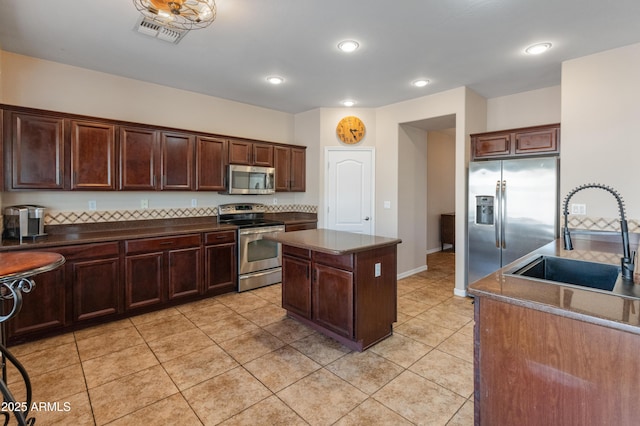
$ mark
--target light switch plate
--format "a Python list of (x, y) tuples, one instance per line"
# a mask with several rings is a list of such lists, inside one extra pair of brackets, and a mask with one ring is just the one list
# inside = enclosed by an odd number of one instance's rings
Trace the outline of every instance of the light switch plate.
[(384, 204), (383, 202), (384, 209), (390, 209), (391, 207), (391, 202), (389, 201), (384, 201)]

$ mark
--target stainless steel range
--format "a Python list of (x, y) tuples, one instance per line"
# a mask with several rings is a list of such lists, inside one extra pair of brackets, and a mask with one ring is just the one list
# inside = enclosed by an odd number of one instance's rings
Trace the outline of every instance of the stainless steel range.
[(285, 231), (284, 223), (282, 222), (264, 219), (266, 205), (255, 203), (233, 203), (218, 206), (218, 222), (238, 226), (238, 291), (240, 292), (281, 282), (282, 272), (282, 263), (281, 244), (263, 239), (264, 234)]

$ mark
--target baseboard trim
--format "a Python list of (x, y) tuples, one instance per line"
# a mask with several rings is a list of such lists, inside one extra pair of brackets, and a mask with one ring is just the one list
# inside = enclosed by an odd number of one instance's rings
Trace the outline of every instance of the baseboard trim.
[(397, 279), (402, 279), (416, 274), (420, 272), (426, 271), (429, 267), (426, 265), (424, 265), (417, 268), (401, 273), (397, 275)]
[(456, 296), (463, 297), (467, 297), (468, 295), (468, 293), (466, 289), (464, 289), (454, 288), (454, 295)]

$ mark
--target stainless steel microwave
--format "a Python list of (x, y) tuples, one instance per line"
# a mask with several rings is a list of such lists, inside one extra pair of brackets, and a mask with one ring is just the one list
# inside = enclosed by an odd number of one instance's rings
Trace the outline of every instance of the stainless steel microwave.
[(275, 168), (269, 167), (250, 166), (230, 164), (228, 167), (227, 186), (227, 193), (232, 194), (271, 194), (275, 193)]

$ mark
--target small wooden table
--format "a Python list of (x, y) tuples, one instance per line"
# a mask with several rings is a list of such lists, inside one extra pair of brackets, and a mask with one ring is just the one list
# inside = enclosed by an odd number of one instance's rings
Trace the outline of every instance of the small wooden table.
[(452, 249), (455, 253), (455, 213), (446, 213), (441, 215), (440, 227), (441, 243), (441, 248), (444, 252), (444, 244), (450, 244), (454, 247)]
[[(32, 424), (35, 419), (27, 419), (31, 405), (31, 384), (28, 374), (20, 362), (6, 349), (6, 322), (20, 311), (22, 304), (22, 293), (30, 293), (35, 287), (35, 283), (31, 277), (57, 268), (65, 263), (65, 258), (58, 253), (42, 252), (9, 252), (0, 254), (0, 344), (2, 376), (0, 383), (0, 390), (4, 401), (13, 412), (19, 425)], [(6, 366), (7, 359), (14, 365), (22, 376), (26, 389), (26, 404), (16, 403), (15, 399), (7, 387)], [(4, 411), (1, 413), (8, 423), (10, 411)], [(10, 304), (6, 301), (12, 302), (9, 312), (5, 314), (5, 306)]]

